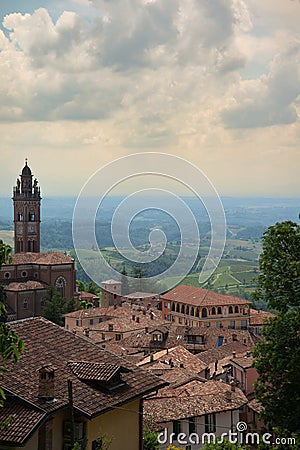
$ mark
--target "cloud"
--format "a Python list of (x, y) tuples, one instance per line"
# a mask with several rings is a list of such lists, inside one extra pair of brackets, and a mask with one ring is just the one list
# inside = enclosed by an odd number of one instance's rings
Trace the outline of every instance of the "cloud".
[(258, 80), (246, 80), (241, 82), (238, 86), (233, 98), (232, 104), (223, 111), (222, 115), (225, 125), (230, 128), (244, 128), (263, 127), (284, 124), (290, 124), (295, 122), (299, 119), (296, 107), (296, 103), (297, 99), (300, 94), (300, 42), (296, 41), (290, 44), (285, 51), (277, 55), (273, 60), (270, 65), (269, 73), (260, 77)]
[[(55, 23), (46, 8), (39, 8), (31, 14), (12, 13), (6, 16), (2, 23), (9, 35), (0, 34), (0, 84), (0, 120), (86, 120), (107, 118), (120, 111), (137, 112), (136, 105), (145, 110), (145, 114), (154, 114), (164, 108), (163, 120), (182, 104), (194, 101), (196, 94), (201, 101), (203, 85), (214, 87), (218, 79), (224, 77), (223, 86), (229, 82), (228, 74), (235, 73), (245, 65), (245, 56), (236, 48), (235, 35), (249, 29), (251, 25), (244, 2), (240, 0), (213, 0), (201, 2), (194, 0), (117, 0), (113, 2), (93, 0), (93, 5), (98, 12), (89, 20), (72, 11), (63, 11)], [(164, 125), (145, 134), (163, 136)], [(136, 117), (137, 127), (140, 120)]]

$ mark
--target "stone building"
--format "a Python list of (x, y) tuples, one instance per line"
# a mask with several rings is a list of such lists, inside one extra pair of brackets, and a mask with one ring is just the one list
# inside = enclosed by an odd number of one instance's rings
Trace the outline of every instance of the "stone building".
[(33, 179), (33, 175), (26, 159), (24, 167), (13, 191), (14, 215), (14, 252), (11, 262), (3, 265), (0, 271), (0, 284), (4, 286), (7, 297), (8, 320), (13, 320), (42, 315), (45, 301), (47, 297), (47, 287), (53, 286), (68, 300), (72, 298), (76, 290), (76, 275), (74, 259), (59, 252), (40, 252), (40, 219), (41, 195), (37, 179)]

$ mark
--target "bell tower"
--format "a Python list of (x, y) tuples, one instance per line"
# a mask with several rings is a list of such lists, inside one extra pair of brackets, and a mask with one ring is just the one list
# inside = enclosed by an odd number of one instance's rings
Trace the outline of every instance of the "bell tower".
[(41, 201), (40, 190), (37, 179), (33, 179), (33, 175), (25, 159), (25, 165), (20, 176), (17, 180), (16, 185), (13, 189), (14, 217), (14, 241), (15, 253), (33, 252), (38, 253), (40, 252), (40, 205)]

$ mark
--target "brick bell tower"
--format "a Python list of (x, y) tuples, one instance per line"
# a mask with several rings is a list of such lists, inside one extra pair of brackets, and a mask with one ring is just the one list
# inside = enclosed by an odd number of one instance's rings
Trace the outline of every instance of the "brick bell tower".
[(27, 164), (27, 158), (25, 161), (25, 165), (20, 176), (17, 180), (16, 186), (13, 189), (14, 217), (14, 247), (15, 253), (33, 252), (38, 253), (40, 252), (40, 205), (41, 201), (40, 190), (36, 177), (33, 182), (33, 176), (31, 170)]

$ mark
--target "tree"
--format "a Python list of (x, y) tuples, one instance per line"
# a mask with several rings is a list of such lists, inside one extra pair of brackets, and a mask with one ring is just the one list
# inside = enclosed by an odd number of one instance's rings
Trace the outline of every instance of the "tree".
[(159, 448), (158, 436), (156, 432), (151, 430), (151, 429), (146, 423), (144, 427), (143, 440), (143, 446), (144, 450), (158, 450)]
[(59, 292), (58, 293), (52, 285), (47, 288), (48, 296), (45, 303), (44, 312), (44, 317), (49, 320), (61, 326), (62, 326), (64, 322), (63, 320), (63, 316), (66, 312), (66, 301)]
[(263, 340), (259, 342), (254, 352), (254, 364), (259, 375), (256, 384), (256, 397), (261, 403), (264, 409), (261, 415), (265, 422), (282, 436), (289, 436), (293, 433), (300, 435), (300, 381), (299, 377), (300, 365), (300, 226), (292, 221), (287, 221), (270, 226), (263, 236), (263, 251), (260, 257), (259, 266), (258, 287), (255, 293), (255, 299), (266, 301), (268, 306), (277, 310), (279, 314), (270, 320), (263, 329)]
[[(10, 328), (6, 322), (6, 313), (5, 298), (6, 300), (5, 291), (1, 285), (0, 296), (0, 375), (6, 372), (8, 370), (5, 366), (9, 361), (13, 361), (14, 364), (16, 364), (19, 358), (21, 352), (23, 351), (24, 347), (23, 343), (18, 337)], [(2, 265), (10, 260), (12, 251), (11, 247), (5, 244), (0, 239), (0, 269)], [(0, 387), (0, 407), (2, 407), (5, 399), (5, 395), (2, 389)]]
[(262, 418), (269, 426), (278, 428), (284, 432), (295, 433), (300, 433), (300, 360), (300, 309), (295, 309), (285, 313), (280, 312), (277, 317), (271, 319), (263, 331), (264, 335), (264, 339), (258, 343), (254, 352), (255, 362), (255, 366), (259, 375), (255, 388), (256, 396), (260, 401), (265, 410), (262, 413)]
[(269, 307), (273, 308), (278, 311), (286, 311), (291, 307), (300, 306), (300, 225), (290, 221), (277, 223), (273, 226), (269, 227), (263, 236), (263, 240), (262, 253), (259, 260), (259, 266), (258, 287), (254, 295), (255, 299), (266, 301)]
[(123, 296), (129, 294), (129, 285), (127, 276), (127, 272), (124, 264), (121, 274), (122, 274), (121, 281), (122, 283), (121, 288), (121, 292)]

